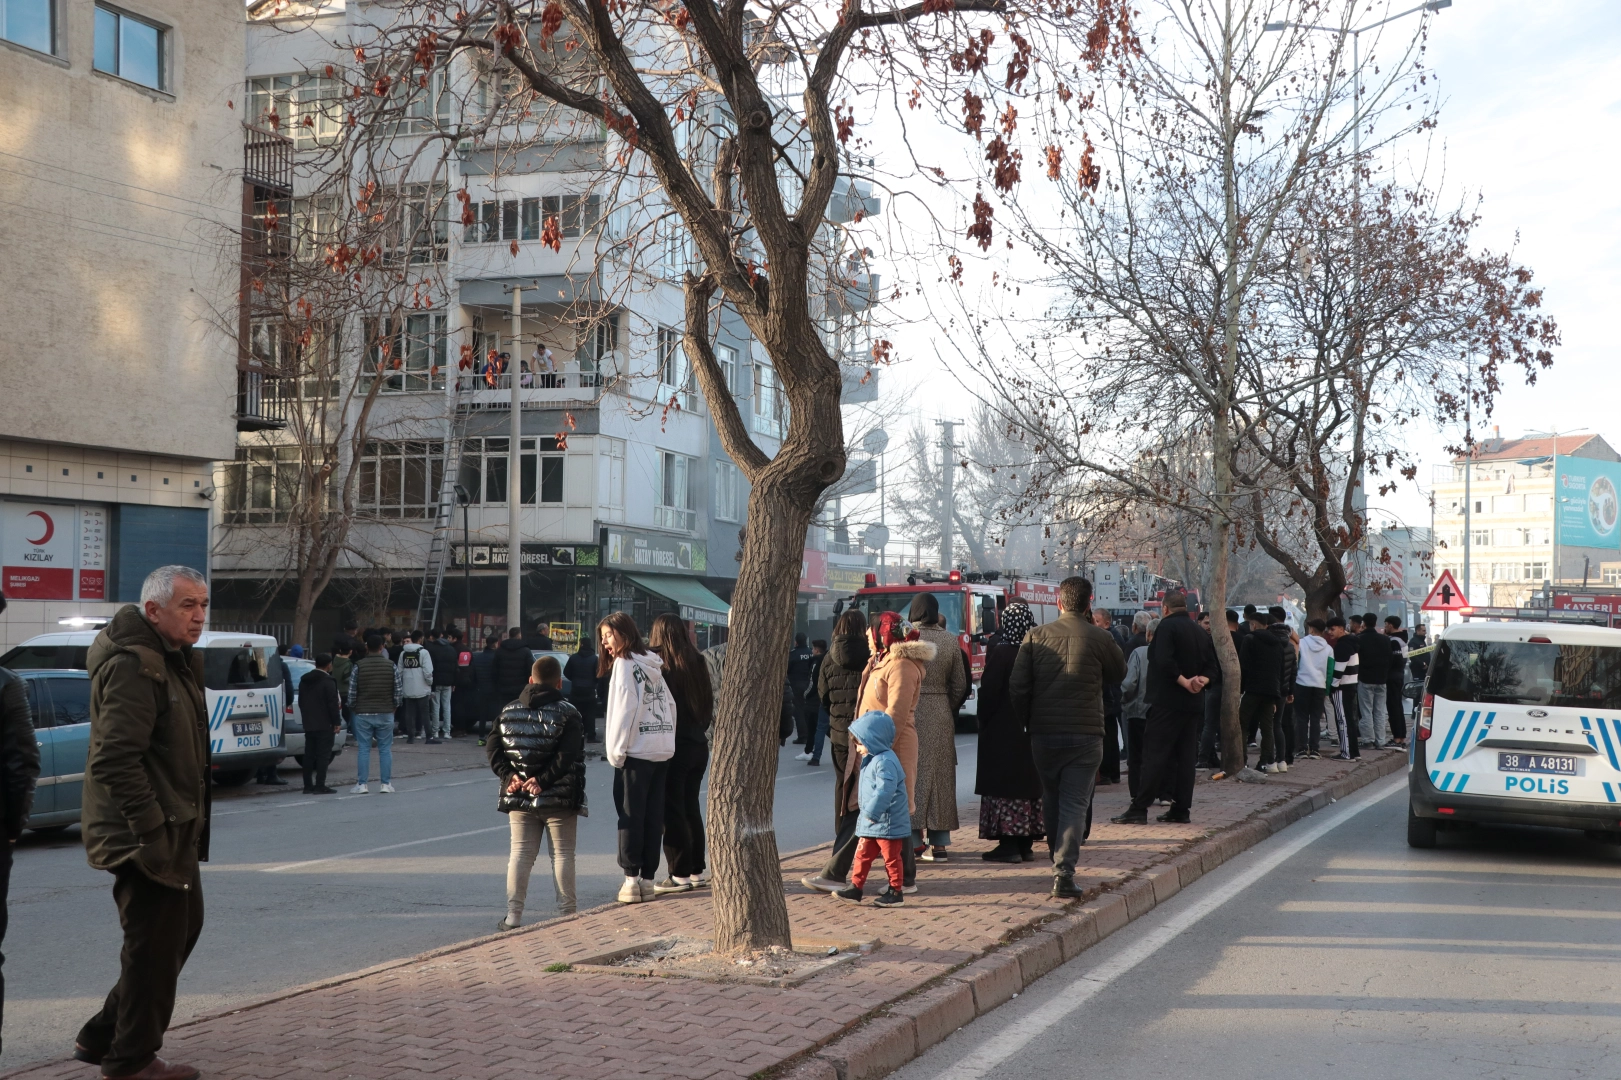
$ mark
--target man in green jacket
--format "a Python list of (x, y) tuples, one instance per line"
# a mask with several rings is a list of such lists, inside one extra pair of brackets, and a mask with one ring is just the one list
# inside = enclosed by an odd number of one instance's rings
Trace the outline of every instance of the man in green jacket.
[(1070, 577), (1059, 583), (1059, 619), (1029, 631), (1019, 648), (1008, 687), (1013, 713), (1029, 732), (1032, 751), (1042, 786), (1044, 826), (1053, 857), (1055, 875), (1052, 895), (1065, 900), (1080, 897), (1073, 875), (1088, 825), (1095, 782), (1103, 756), (1105, 684), (1119, 684), (1125, 677), (1125, 659), (1113, 636), (1090, 621), (1091, 583), (1082, 577)]
[(91, 735), (84, 777), (81, 830), (90, 866), (114, 874), (113, 892), (124, 934), (120, 977), (101, 1010), (78, 1032), (73, 1057), (101, 1066), (103, 1077), (133, 1077), (139, 1080), (192, 1080), (198, 1070), (166, 1062), (157, 1056), (173, 1011), (179, 974), (204, 924), (199, 863), (208, 859), (210, 745), (201, 656), (192, 651), (206, 621), (209, 589), (201, 572), (179, 565), (153, 570), (142, 586), (140, 606), (124, 606), (90, 646), (87, 663), (91, 684)]

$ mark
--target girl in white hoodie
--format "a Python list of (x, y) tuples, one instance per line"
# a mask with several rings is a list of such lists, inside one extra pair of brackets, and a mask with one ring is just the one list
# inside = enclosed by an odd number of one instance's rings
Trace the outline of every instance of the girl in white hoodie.
[(663, 677), (661, 658), (647, 647), (630, 615), (617, 611), (604, 618), (597, 629), (601, 644), (597, 677), (609, 679), (604, 724), (605, 755), (615, 770), (613, 794), (618, 817), (618, 860), (627, 877), (616, 899), (625, 904), (654, 899), (654, 880), (660, 860), (667, 767), (675, 749), (676, 706)]

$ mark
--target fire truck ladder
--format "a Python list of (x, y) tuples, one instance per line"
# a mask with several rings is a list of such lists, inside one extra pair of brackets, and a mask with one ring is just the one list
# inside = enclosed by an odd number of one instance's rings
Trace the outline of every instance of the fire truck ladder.
[[(459, 383), (450, 416), (446, 418), (444, 464), (433, 529), (421, 586), (415, 622), (416, 627), (437, 626), (451, 531), (457, 504), (456, 491), (469, 408), (461, 401)], [(449, 377), (457, 377), (453, 371)]]

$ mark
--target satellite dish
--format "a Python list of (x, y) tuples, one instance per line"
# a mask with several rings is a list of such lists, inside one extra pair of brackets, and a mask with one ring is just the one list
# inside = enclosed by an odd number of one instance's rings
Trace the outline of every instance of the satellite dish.
[(862, 438), (863, 449), (868, 453), (874, 455), (882, 453), (887, 447), (889, 440), (887, 433), (882, 429), (871, 429)]
[(887, 526), (880, 524), (871, 524), (864, 529), (861, 535), (862, 544), (869, 549), (878, 550), (884, 549), (888, 542), (890, 534)]

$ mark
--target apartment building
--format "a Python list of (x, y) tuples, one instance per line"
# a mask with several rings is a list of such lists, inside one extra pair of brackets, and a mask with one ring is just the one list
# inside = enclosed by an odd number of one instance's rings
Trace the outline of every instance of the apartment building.
[(168, 562), (208, 568), (213, 461), (233, 455), (234, 347), (220, 320), (234, 305), (236, 277), (227, 234), (241, 211), (240, 91), (243, 48), (240, 6), (221, 0), (7, 0), (0, 11), (0, 217), (0, 323), (5, 329), (0, 375), (0, 582), (10, 604), (0, 621), (0, 646), (10, 645), (77, 615), (107, 615), (137, 596), (149, 569)]
[[(1562, 587), (1621, 583), (1621, 526), (1617, 520), (1617, 491), (1621, 489), (1621, 456), (1597, 435), (1504, 439), (1495, 435), (1479, 444), (1471, 461), (1461, 457), (1434, 470), (1436, 570), (1450, 570), (1476, 605), (1519, 606), (1547, 585)], [(1467, 579), (1464, 570), (1466, 540), (1469, 565)]]
[[(280, 373), (284, 347), (247, 312), (235, 458), (220, 467), (222, 526), (215, 557), (223, 619), (285, 633), (293, 622), (288, 534), (293, 508), (282, 496), (300, 467), (299, 410), (325, 395), (352, 426), (362, 402), (344, 389), (380, 377), (361, 454), (338, 468), (358, 470), (354, 537), (312, 618), (311, 640), (327, 641), (345, 618), (406, 624), (435, 617), (486, 629), (506, 625), (508, 565), (515, 547), (522, 562), (522, 618), (587, 627), (608, 610), (627, 609), (645, 626), (660, 611), (679, 612), (703, 643), (723, 637), (748, 493), (742, 473), (725, 455), (681, 345), (688, 242), (668, 228), (634, 265), (602, 253), (621, 241), (634, 207), (614, 185), (608, 132), (549, 139), (544, 131), (505, 142), (500, 130), (460, 140), (453, 157), (406, 179), (422, 194), (410, 262), (430, 282), (428, 303), (394, 314), (353, 312), (332, 328), (327, 345), (340, 355), (331, 384), (315, 387)], [(248, 9), (244, 102), (254, 138), (292, 156), (293, 168), (264, 170), (250, 216), (261, 221), (274, 201), (299, 230), (323, 213), (309, 165), (344, 122), (336, 72), (352, 60), (332, 44), (357, 36), (363, 12), (342, 2), (303, 7), (267, 2)], [(721, 312), (715, 352), (755, 440), (769, 453), (775, 451), (789, 419), (772, 365), (734, 314)], [(450, 66), (401, 124), (402, 139), (466, 126), (503, 91), (502, 73)], [(876, 214), (879, 206), (866, 190), (841, 186), (843, 213)], [(518, 379), (519, 464), (511, 459), (513, 379)], [(519, 502), (516, 545), (508, 527), (512, 500)], [(852, 363), (851, 386), (861, 386), (865, 369)]]

